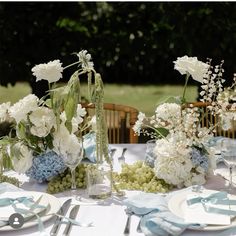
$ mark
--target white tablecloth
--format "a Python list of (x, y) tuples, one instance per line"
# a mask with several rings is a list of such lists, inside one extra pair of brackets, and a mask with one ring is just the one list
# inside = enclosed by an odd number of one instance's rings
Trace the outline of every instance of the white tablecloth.
[[(117, 197), (113, 197), (107, 201), (105, 205), (81, 205), (79, 212), (76, 219), (80, 221), (93, 222), (93, 227), (85, 227), (73, 226), (70, 235), (73, 236), (77, 235), (82, 236), (122, 236), (127, 217), (124, 211), (124, 206), (121, 205), (121, 199)], [(135, 161), (144, 159), (145, 149), (146, 148), (145, 144), (115, 144), (110, 146), (113, 148), (117, 148), (114, 158), (115, 162), (114, 166), (117, 171), (120, 167), (116, 159), (121, 155), (122, 148), (126, 147), (128, 149), (125, 155), (127, 164)], [(29, 181), (27, 177), (21, 174), (20, 179), (25, 182), (22, 186), (23, 189), (27, 190), (44, 192), (46, 188), (46, 184), (39, 184), (35, 182)], [(27, 235), (31, 235), (33, 236), (40, 235), (37, 230), (37, 227), (29, 227), (31, 228), (21, 229), (14, 231), (4, 232), (0, 230), (0, 235), (8, 236)], [(213, 236), (220, 235), (218, 236), (236, 235), (236, 228), (235, 233), (231, 234), (225, 231), (206, 232), (189, 230), (185, 231), (183, 235), (187, 236), (204, 235)], [(218, 176), (214, 176), (209, 179), (205, 187), (211, 189), (221, 189), (225, 183), (224, 179)], [(130, 236), (142, 236), (142, 233), (137, 233), (136, 229), (139, 219), (138, 217), (132, 215)], [(44, 223), (46, 231), (48, 235), (56, 218), (55, 217)], [(58, 196), (62, 204), (67, 198), (62, 194), (58, 194), (54, 196)], [(61, 236), (65, 226), (62, 224), (58, 235)], [(137, 193), (133, 191), (127, 191), (126, 197)], [(10, 175), (14, 176), (17, 174), (13, 173)], [(72, 202), (76, 204), (76, 201)]]

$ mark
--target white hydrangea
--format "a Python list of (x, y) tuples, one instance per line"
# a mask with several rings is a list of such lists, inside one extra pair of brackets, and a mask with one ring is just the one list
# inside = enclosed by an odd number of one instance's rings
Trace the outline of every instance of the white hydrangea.
[(46, 137), (50, 132), (53, 126), (55, 126), (56, 122), (56, 118), (52, 110), (46, 107), (39, 107), (39, 108), (33, 111), (29, 116), (29, 118), (32, 124), (32, 126), (30, 129), (31, 133), (36, 136), (41, 137)]
[(181, 107), (179, 104), (173, 103), (163, 103), (156, 108), (155, 113), (155, 119), (157, 123), (158, 126), (158, 124), (161, 126), (165, 127), (169, 129), (176, 127), (179, 123), (179, 121), (181, 117)]
[(61, 158), (71, 158), (71, 162), (75, 162), (79, 159), (77, 158), (81, 159), (83, 158), (82, 153), (82, 146), (77, 137), (72, 132), (71, 135), (63, 123), (61, 124), (59, 128), (53, 135), (53, 144), (54, 148), (53, 150), (59, 155), (63, 157)]
[(91, 54), (88, 53), (87, 50), (81, 50), (80, 52), (76, 54), (79, 58), (79, 62), (81, 63), (82, 68), (87, 69), (92, 69), (94, 68), (94, 64), (91, 60), (90, 62), (91, 58)]
[(18, 123), (23, 120), (24, 122), (27, 118), (27, 114), (32, 111), (36, 110), (38, 107), (38, 102), (39, 100), (37, 96), (33, 94), (32, 94), (27, 95), (27, 96), (20, 100), (12, 106), (10, 107), (9, 112), (10, 116), (15, 119), (17, 123)]
[(10, 104), (12, 103), (8, 102), (6, 103), (4, 103), (0, 104), (0, 122), (6, 121), (7, 120), (9, 116), (8, 111), (10, 107)]
[(36, 76), (36, 81), (45, 80), (46, 80), (50, 83), (58, 81), (62, 76), (63, 69), (62, 64), (60, 61), (61, 60), (53, 60), (55, 61), (50, 61), (50, 62), (37, 65), (32, 68), (33, 75)]
[(17, 156), (13, 155), (12, 157), (12, 161), (14, 169), (16, 172), (24, 174), (28, 169), (32, 166), (33, 156), (32, 150), (27, 147), (27, 146), (22, 143), (18, 142), (13, 146), (14, 152), (12, 153), (16, 153), (18, 154)]
[(190, 149), (186, 145), (185, 140), (182, 141), (178, 140), (182, 137), (171, 137), (170, 139), (166, 138), (167, 139), (161, 139), (156, 141), (156, 146), (154, 149), (156, 156), (155, 164), (154, 168), (156, 176), (161, 179), (164, 179), (167, 183), (172, 184), (178, 187), (182, 187), (185, 180), (190, 178), (191, 172), (193, 165), (190, 159)]
[(182, 57), (178, 57), (176, 61), (174, 61), (174, 69), (178, 70), (182, 75), (185, 74), (189, 73), (192, 77), (195, 80), (202, 83), (203, 82), (203, 78), (209, 68), (209, 65), (198, 60), (197, 57), (192, 57), (184, 56)]

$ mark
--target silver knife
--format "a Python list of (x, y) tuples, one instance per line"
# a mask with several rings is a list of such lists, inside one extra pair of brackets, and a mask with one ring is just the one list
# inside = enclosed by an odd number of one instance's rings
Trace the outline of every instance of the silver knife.
[(56, 220), (50, 232), (50, 235), (53, 236), (57, 235), (59, 228), (60, 227), (63, 216), (65, 216), (68, 210), (72, 200), (73, 199), (69, 199), (65, 201), (61, 207), (59, 212), (61, 216), (57, 216)]
[[(75, 220), (80, 207), (80, 205), (75, 205), (70, 212), (69, 217), (69, 218), (74, 220), (74, 218)], [(70, 222), (69, 222), (66, 227), (63, 233), (63, 236), (68, 236), (72, 227), (73, 224)]]

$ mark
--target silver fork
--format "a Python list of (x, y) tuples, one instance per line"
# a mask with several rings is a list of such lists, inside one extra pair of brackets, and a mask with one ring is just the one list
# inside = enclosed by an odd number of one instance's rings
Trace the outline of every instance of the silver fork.
[(123, 234), (125, 235), (129, 235), (130, 231), (131, 217), (134, 213), (133, 212), (128, 206), (125, 210), (125, 211), (127, 215), (127, 219), (125, 227)]
[(142, 218), (141, 216), (138, 224), (136, 230), (138, 233), (142, 233), (141, 224), (141, 218)]
[(124, 158), (125, 153), (127, 150), (127, 148), (123, 148), (121, 156), (119, 157), (118, 158), (119, 163), (124, 163), (125, 161), (125, 156)]

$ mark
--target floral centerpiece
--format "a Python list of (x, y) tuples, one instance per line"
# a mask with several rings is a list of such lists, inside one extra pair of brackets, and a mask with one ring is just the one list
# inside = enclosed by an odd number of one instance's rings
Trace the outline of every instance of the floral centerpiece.
[(201, 62), (195, 57), (184, 56), (174, 61), (174, 68), (179, 71), (182, 75), (186, 74), (183, 95), (181, 98), (171, 98), (162, 104), (158, 105), (152, 117), (147, 117), (144, 113), (140, 112), (138, 116), (138, 120), (133, 128), (137, 135), (141, 134), (148, 135), (153, 139), (156, 139), (156, 144), (154, 150), (156, 157), (154, 165), (154, 171), (157, 178), (162, 179), (167, 183), (179, 187), (204, 184), (208, 175), (211, 174), (216, 165), (214, 154), (207, 144), (214, 134), (217, 124), (210, 124), (208, 128), (201, 126), (201, 112), (205, 112), (197, 107), (193, 107), (191, 103), (187, 103), (185, 99), (187, 84), (190, 77), (201, 83), (202, 90), (199, 94), (202, 96), (201, 100), (207, 104), (207, 111), (219, 116), (224, 128), (229, 128), (229, 121), (236, 116), (231, 112), (235, 107), (230, 105), (230, 101), (234, 100), (234, 94), (235, 78), (232, 86), (224, 89), (223, 84), (225, 81), (222, 77), (223, 73), (222, 62), (220, 66), (213, 67), (210, 60), (206, 63)]
[[(36, 81), (43, 80), (47, 80), (49, 84), (49, 90), (47, 96), (41, 99), (33, 94), (28, 95), (14, 104), (6, 103), (0, 105), (0, 122), (10, 121), (12, 128), (8, 135), (1, 138), (0, 143), (1, 148), (0, 155), (0, 161), (1, 167), (6, 167), (6, 163), (10, 164), (14, 170), (20, 173), (24, 173), (40, 182), (46, 181), (64, 171), (66, 167), (61, 157), (69, 155), (73, 158), (77, 155), (80, 148), (79, 138), (81, 138), (85, 130), (90, 129), (92, 120), (86, 115), (86, 111), (81, 104), (80, 79), (81, 75), (87, 75), (88, 85), (88, 98), (90, 102), (95, 103), (96, 136), (97, 160), (104, 158), (108, 159), (108, 148), (106, 126), (103, 111), (103, 86), (101, 76), (94, 69), (90, 53), (89, 55), (85, 49), (80, 52), (75, 54), (79, 60), (68, 66), (63, 67), (59, 59), (46, 63), (37, 65), (32, 68), (33, 75), (36, 77)], [(79, 68), (75, 71), (66, 85), (59, 87), (56, 82), (62, 78), (63, 71), (69, 67), (77, 64)]]

